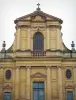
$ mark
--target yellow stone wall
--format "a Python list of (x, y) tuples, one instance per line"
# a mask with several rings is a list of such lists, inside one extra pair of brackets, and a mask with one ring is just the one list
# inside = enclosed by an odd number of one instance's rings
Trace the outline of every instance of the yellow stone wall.
[[(6, 92), (11, 92), (12, 94), (12, 100), (26, 100), (28, 99), (33, 100), (33, 90), (32, 85), (34, 81), (40, 82), (38, 81), (44, 82), (45, 86), (44, 85), (45, 96), (45, 100), (65, 100), (66, 96), (66, 91), (74, 91), (74, 96), (76, 92), (75, 90), (76, 78), (75, 80), (76, 73), (76, 69), (75, 65), (76, 63), (74, 64), (71, 63), (73, 62), (68, 62), (66, 66), (66, 62), (63, 63), (58, 61), (59, 62), (52, 61), (54, 62), (43, 61), (36, 61), (30, 62), (32, 61), (26, 61), (26, 58), (25, 61), (21, 61), (20, 59), (19, 64), (20, 65), (16, 64), (19, 62), (13, 62), (9, 63), (9, 59), (7, 62), (0, 64), (2, 67), (0, 67), (0, 96), (1, 100), (4, 100), (2, 99), (3, 97), (3, 93)], [(5, 76), (5, 74), (8, 69), (11, 70), (11, 76), (10, 80), (7, 80)], [(66, 78), (66, 70), (69, 69), (70, 69), (72, 73), (72, 77), (69, 79)], [(41, 62), (41, 65), (39, 66), (37, 66), (39, 62)], [(72, 64), (70, 67), (70, 63)], [(63, 86), (62, 87), (62, 88), (59, 87)], [(46, 62), (46, 67), (45, 65)], [(32, 62), (32, 66), (31, 64)], [(60, 67), (60, 71), (59, 70)], [(61, 73), (59, 72), (61, 71)], [(62, 92), (59, 92), (60, 91)], [(61, 96), (63, 97), (60, 97)], [(75, 96), (74, 97), (75, 99)]]
[[(16, 46), (15, 43), (14, 44), (13, 50), (14, 49), (15, 50), (19, 50), (17, 49), (22, 50), (26, 50), (28, 49), (33, 50), (33, 37), (35, 33), (39, 31), (40, 32), (43, 34), (44, 38), (44, 50), (50, 49), (53, 50), (59, 49), (62, 50), (62, 42), (61, 35), (61, 31), (60, 27), (61, 27), (60, 23), (57, 21), (51, 21), (53, 22), (49, 21), (44, 22), (42, 18), (40, 17), (42, 16), (36, 16), (35, 19), (32, 20), (31, 18), (29, 19), (33, 21), (31, 23), (29, 20), (26, 22), (18, 22), (18, 25), (24, 25), (26, 26), (27, 24), (27, 27), (20, 27), (16, 29), (16, 34), (15, 41), (13, 42), (16, 42)], [(54, 27), (49, 27), (49, 26), (53, 26)], [(42, 22), (37, 22), (40, 21)], [(26, 19), (27, 21), (27, 18)]]
[[(54, 20), (52, 21), (51, 22), (49, 17), (45, 18), (48, 20), (44, 21), (41, 16), (37, 15), (33, 20), (31, 17), (24, 18), (24, 21), (20, 21), (16, 24), (16, 28), (15, 37), (13, 45), (13, 57), (11, 58), (7, 57), (6, 59), (0, 59), (0, 100), (4, 100), (4, 93), (7, 92), (11, 92), (11, 95), (12, 99), (10, 100), (33, 100), (33, 88), (32, 86), (33, 82), (37, 81), (38, 82), (44, 82), (44, 94), (45, 100), (65, 100), (66, 98), (66, 92), (69, 91), (73, 91), (74, 99), (75, 100), (76, 100), (76, 59), (74, 58), (68, 58), (70, 57), (64, 58), (56, 55), (53, 57), (51, 57), (49, 52), (48, 51), (48, 56), (33, 56), (28, 53), (30, 52), (22, 52), (25, 51), (29, 50), (33, 51), (33, 37), (35, 33), (39, 31), (40, 32), (43, 34), (44, 38), (44, 51), (47, 51), (48, 49), (55, 50), (62, 50), (64, 49), (61, 36), (61, 26), (59, 22), (59, 21)], [(69, 79), (66, 78), (66, 70), (70, 68), (72, 75), (73, 76)], [(5, 76), (6, 76), (6, 71), (9, 70), (11, 71), (11, 77), (8, 81)], [(22, 50), (19, 52), (15, 50), (17, 50)], [(29, 54), (30, 56), (27, 55)], [(28, 21), (25, 21), (26, 20)]]

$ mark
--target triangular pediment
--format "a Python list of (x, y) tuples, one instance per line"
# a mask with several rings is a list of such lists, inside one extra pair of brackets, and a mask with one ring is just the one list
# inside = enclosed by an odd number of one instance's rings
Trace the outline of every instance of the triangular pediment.
[(9, 89), (7, 90), (12, 89), (12, 86), (10, 84), (6, 84), (3, 88), (4, 89)]
[(32, 74), (31, 77), (36, 78), (45, 78), (47, 76), (45, 74), (41, 73), (37, 72), (39, 73)]
[(34, 12), (21, 17), (16, 19), (15, 22), (16, 23), (19, 21), (28, 20), (32, 21), (30, 20), (37, 21), (43, 21), (47, 20), (60, 21), (58, 22), (62, 23), (62, 20), (61, 19), (56, 17), (43, 12), (44, 11), (34, 11)]

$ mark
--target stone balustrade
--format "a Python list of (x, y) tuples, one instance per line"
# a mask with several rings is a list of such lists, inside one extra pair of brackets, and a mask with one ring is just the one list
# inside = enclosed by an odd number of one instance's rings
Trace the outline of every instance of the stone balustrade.
[(48, 57), (55, 57), (68, 58), (76, 58), (76, 52), (71, 52), (73, 51), (69, 52), (65, 52), (60, 50), (53, 50), (39, 51), (35, 51), (28, 50), (24, 51), (19, 51), (12, 53), (1, 53), (0, 51), (0, 58), (9, 58), (22, 57), (32, 57), (33, 56), (38, 57), (42, 57), (40, 56), (45, 57), (43, 56)]

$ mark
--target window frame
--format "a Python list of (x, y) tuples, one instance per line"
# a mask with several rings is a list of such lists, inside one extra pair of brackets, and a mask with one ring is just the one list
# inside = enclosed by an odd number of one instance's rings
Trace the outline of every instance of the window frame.
[(44, 37), (42, 33), (40, 32), (36, 32), (33, 37), (33, 51), (44, 51)]
[(5, 76), (6, 80), (10, 80), (11, 78), (11, 74), (12, 76), (11, 69), (10, 71), (9, 69), (5, 71)]
[(72, 75), (72, 73), (70, 69), (66, 69), (66, 73), (65, 71), (66, 77), (67, 79), (71, 79)]
[(68, 100), (67, 93), (72, 93), (72, 100), (74, 100), (73, 91), (66, 91), (66, 100)]
[[(37, 81), (39, 82), (36, 81), (31, 84), (34, 85), (34, 83), (37, 83), (38, 85), (38, 87), (35, 87), (33, 86), (33, 100), (34, 100), (34, 93), (35, 89), (38, 94), (38, 96), (37, 100), (41, 100), (39, 99), (40, 97), (40, 91), (43, 91), (43, 100), (45, 100), (45, 94), (44, 87), (45, 89), (44, 85), (44, 81)], [(42, 83), (43, 83), (43, 87), (40, 87), (39, 84)]]
[(10, 99), (9, 100), (12, 100), (11, 93), (12, 92), (4, 92), (4, 96), (4, 100), (7, 100), (5, 97), (7, 94), (10, 94)]

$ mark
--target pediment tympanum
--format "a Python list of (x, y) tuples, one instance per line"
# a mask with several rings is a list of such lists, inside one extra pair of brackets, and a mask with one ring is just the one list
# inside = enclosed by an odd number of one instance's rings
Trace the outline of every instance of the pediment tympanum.
[(30, 20), (35, 21), (45, 21), (46, 18), (42, 16), (38, 15), (30, 18), (32, 19)]
[(12, 89), (12, 86), (9, 84), (5, 84), (7, 85), (4, 85), (3, 89), (10, 90)]
[(46, 75), (42, 73), (38, 73), (40, 72), (33, 74), (30, 76), (33, 78), (46, 78)]

